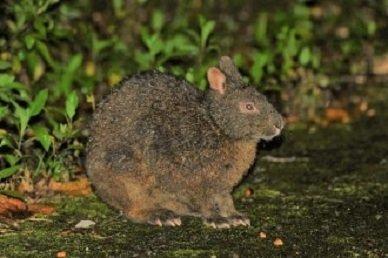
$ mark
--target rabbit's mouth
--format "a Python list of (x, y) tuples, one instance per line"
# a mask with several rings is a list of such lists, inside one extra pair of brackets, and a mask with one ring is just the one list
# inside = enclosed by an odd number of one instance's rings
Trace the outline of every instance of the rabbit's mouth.
[(274, 133), (271, 135), (265, 135), (260, 137), (261, 140), (269, 141), (273, 139), (275, 137), (280, 135), (282, 128), (278, 128), (277, 126), (274, 126)]

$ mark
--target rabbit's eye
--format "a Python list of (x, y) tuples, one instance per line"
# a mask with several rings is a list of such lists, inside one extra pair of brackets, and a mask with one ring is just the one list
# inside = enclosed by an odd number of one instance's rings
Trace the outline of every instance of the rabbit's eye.
[(239, 108), (241, 113), (248, 114), (258, 114), (259, 112), (259, 111), (253, 102), (243, 101), (239, 103)]
[(249, 103), (247, 104), (246, 105), (246, 109), (250, 111), (252, 111), (254, 108), (253, 104)]

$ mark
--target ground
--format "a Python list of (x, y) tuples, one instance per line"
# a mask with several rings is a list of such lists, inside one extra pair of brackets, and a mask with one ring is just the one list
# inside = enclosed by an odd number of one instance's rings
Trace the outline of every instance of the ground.
[[(264, 146), (266, 150), (260, 151), (256, 165), (252, 172), (236, 190), (234, 195), (238, 209), (247, 213), (251, 220), (251, 227), (222, 230), (217, 230), (204, 227), (199, 219), (183, 218), (183, 227), (169, 228), (133, 224), (105, 205), (95, 196), (73, 198), (57, 196), (48, 200), (56, 206), (57, 212), (50, 216), (30, 218), (20, 223), (20, 229), (0, 231), (0, 257), (54, 257), (59, 251), (65, 251), (68, 257), (126, 256), (190, 257), (388, 257), (387, 230), (386, 224), (388, 168), (388, 113), (384, 111), (388, 106), (384, 101), (388, 92), (388, 88), (382, 86), (374, 92), (372, 107), (376, 110), (376, 116), (363, 118), (348, 124), (332, 125), (326, 128), (296, 124), (288, 127), (284, 134), (282, 144), (275, 144)], [(85, 218), (93, 221), (97, 224), (89, 229), (75, 229), (74, 225)], [(275, 245), (274, 241), (278, 238), (282, 240), (283, 245)], [(270, 157), (286, 157), (292, 159), (278, 160)]]

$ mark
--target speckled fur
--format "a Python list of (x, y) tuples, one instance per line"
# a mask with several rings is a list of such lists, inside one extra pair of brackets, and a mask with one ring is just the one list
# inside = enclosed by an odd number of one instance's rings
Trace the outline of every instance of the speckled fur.
[[(127, 79), (100, 103), (94, 115), (87, 155), (87, 172), (98, 195), (109, 204), (125, 213), (127, 217), (136, 222), (150, 222), (154, 216), (159, 216), (161, 211), (168, 211), (178, 215), (200, 216), (206, 219), (217, 217), (225, 218), (239, 214), (234, 207), (232, 198), (230, 194), (254, 161), (257, 143), (261, 136), (273, 134), (272, 126), (283, 127), (281, 117), (266, 100), (265, 97), (243, 83), (236, 69), (229, 59), (220, 60), (220, 68), (227, 76), (226, 86), (227, 92), (223, 97), (213, 91), (201, 92), (187, 82), (166, 74), (155, 71), (139, 74)], [(262, 111), (260, 115), (254, 117), (240, 114), (236, 108), (236, 101), (249, 98), (255, 101)]]

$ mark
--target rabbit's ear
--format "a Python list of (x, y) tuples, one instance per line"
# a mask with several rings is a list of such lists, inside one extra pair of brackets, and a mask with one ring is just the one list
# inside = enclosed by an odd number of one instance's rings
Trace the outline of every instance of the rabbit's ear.
[(226, 56), (222, 56), (220, 59), (219, 64), (220, 69), (227, 75), (238, 81), (242, 80), (242, 78), (237, 68), (230, 57)]
[(225, 92), (225, 85), (226, 77), (219, 69), (215, 67), (210, 67), (207, 72), (207, 76), (210, 86), (211, 89), (216, 91), (220, 94), (223, 95)]

